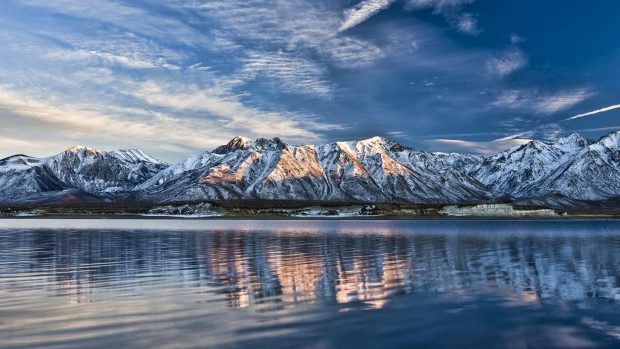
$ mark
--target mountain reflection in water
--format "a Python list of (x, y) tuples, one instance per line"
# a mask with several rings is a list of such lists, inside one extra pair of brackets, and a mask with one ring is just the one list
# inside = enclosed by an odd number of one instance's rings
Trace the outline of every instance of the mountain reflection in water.
[[(10, 315), (16, 318), (14, 326), (28, 322), (16, 314), (21, 310), (51, 309), (56, 311), (64, 304), (76, 304), (71, 309), (79, 312), (81, 305), (125, 304), (127, 308), (152, 315), (155, 299), (160, 310), (177, 302), (194, 304), (192, 311), (223, 305), (227, 308), (245, 308), (255, 313), (290, 313), (318, 302), (339, 312), (379, 309), (388, 305), (434, 294), (450, 297), (465, 297), (480, 292), (507, 293), (512, 302), (539, 304), (565, 302), (583, 307), (593, 301), (611, 303), (615, 312), (620, 296), (620, 235), (615, 222), (390, 222), (381, 223), (349, 222), (304, 222), (292, 221), (270, 227), (269, 222), (256, 222), (256, 229), (243, 224), (237, 229), (233, 220), (228, 228), (183, 231), (115, 229), (0, 230), (0, 315)], [(618, 330), (608, 323), (592, 320), (590, 328), (607, 326), (606, 335)], [(2, 329), (6, 322), (0, 321), (0, 334), (19, 336), (17, 329)]]

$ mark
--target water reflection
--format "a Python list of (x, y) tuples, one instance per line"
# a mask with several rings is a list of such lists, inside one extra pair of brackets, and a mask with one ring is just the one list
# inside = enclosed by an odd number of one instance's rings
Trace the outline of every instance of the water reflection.
[(145, 296), (155, 291), (176, 294), (197, 293), (211, 296), (232, 308), (251, 308), (262, 311), (273, 311), (291, 305), (319, 300), (347, 304), (366, 309), (383, 307), (399, 295), (418, 293), (439, 293), (472, 289), (508, 288), (526, 302), (540, 302), (547, 299), (577, 301), (597, 298), (615, 302), (620, 299), (620, 234), (581, 234), (578, 223), (546, 231), (544, 225), (531, 234), (512, 234), (510, 225), (504, 232), (479, 232), (480, 226), (474, 226), (466, 232), (422, 229), (401, 224), (384, 231), (349, 230), (338, 227), (332, 229), (252, 230), (165, 231), (151, 230), (128, 231), (118, 230), (42, 230), (0, 231), (0, 290), (14, 295), (40, 289), (74, 303), (94, 302), (111, 298)]

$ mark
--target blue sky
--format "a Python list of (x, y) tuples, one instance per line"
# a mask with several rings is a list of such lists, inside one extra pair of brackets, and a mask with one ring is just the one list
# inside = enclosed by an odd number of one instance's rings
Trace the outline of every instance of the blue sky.
[(38, 156), (54, 154), (76, 143), (104, 149), (138, 147), (170, 162), (225, 143), (237, 134), (251, 138), (278, 136), (293, 144), (328, 142), (381, 135), (422, 150), (491, 153), (535, 139), (554, 139), (577, 131), (593, 139), (620, 127), (620, 28), (615, 17), (620, 13), (619, 1), (441, 0), (132, 0), (5, 0), (0, 3), (0, 149), (0, 156), (22, 153)]

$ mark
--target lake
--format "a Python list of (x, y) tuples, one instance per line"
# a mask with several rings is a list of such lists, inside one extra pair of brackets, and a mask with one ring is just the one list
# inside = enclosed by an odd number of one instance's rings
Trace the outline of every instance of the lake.
[(349, 348), (500, 347), (515, 348), (620, 347), (620, 220), (501, 221), (459, 220), (378, 221), (364, 220), (278, 220), (78, 219), (0, 219), (0, 348)]

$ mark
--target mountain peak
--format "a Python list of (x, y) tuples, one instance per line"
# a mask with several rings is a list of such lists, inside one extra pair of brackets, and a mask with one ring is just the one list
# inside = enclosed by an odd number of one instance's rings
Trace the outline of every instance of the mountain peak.
[(373, 137), (361, 140), (358, 142), (365, 143), (379, 143), (383, 144), (392, 143), (391, 141), (383, 137), (379, 136), (373, 136)]
[(365, 146), (377, 146), (381, 147), (397, 152), (412, 148), (407, 147), (400, 144), (384, 137), (379, 136), (375, 136), (370, 138), (357, 141), (359, 143)]
[(288, 144), (277, 137), (271, 139), (261, 138), (256, 139), (253, 143), (252, 146), (258, 150), (278, 150), (285, 149), (288, 145)]
[(155, 164), (164, 164), (164, 162), (158, 160), (147, 154), (142, 150), (138, 148), (133, 149), (121, 149), (109, 152), (109, 153), (119, 159), (129, 163), (147, 162)]
[(618, 130), (610, 133), (600, 139), (597, 143), (599, 143), (603, 145), (608, 148), (620, 148), (620, 130)]
[(83, 152), (91, 154), (96, 154), (100, 152), (97, 149), (89, 147), (78, 145), (74, 145), (65, 150), (65, 152), (72, 153), (81, 153)]
[(38, 159), (27, 155), (22, 154), (18, 154), (1, 159), (0, 160), (0, 172), (5, 172), (9, 170), (25, 170), (30, 168), (41, 164), (41, 161)]
[(225, 145), (220, 146), (213, 150), (213, 153), (220, 154), (224, 154), (238, 150), (245, 149), (251, 147), (252, 141), (245, 137), (237, 136), (232, 139)]
[(588, 144), (588, 143), (587, 139), (582, 136), (581, 134), (577, 133), (573, 133), (565, 137), (558, 139), (556, 143), (564, 145), (565, 144), (575, 144), (580, 146), (584, 146)]
[(286, 148), (288, 144), (277, 137), (270, 139), (263, 138), (259, 138), (253, 141), (247, 138), (238, 136), (232, 139), (225, 145), (218, 147), (214, 149), (213, 153), (220, 154), (225, 154), (227, 153), (245, 149), (251, 149), (263, 151), (266, 150), (280, 150)]

